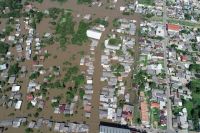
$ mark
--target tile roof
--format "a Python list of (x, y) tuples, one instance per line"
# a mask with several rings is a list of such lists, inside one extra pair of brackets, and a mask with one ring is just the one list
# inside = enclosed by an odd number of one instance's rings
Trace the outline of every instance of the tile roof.
[(167, 24), (168, 31), (169, 30), (176, 31), (180, 31), (181, 27), (179, 25), (171, 24)]

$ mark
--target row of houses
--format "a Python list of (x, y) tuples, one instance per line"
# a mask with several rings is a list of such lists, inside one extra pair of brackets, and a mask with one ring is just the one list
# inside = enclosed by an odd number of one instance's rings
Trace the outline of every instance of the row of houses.
[(94, 87), (93, 84), (94, 68), (95, 70), (94, 63), (95, 59), (94, 57), (96, 48), (98, 44), (103, 32), (105, 31), (105, 27), (102, 25), (95, 25), (95, 26), (88, 30), (87, 31), (86, 33), (88, 37), (89, 37), (91, 42), (90, 47), (90, 53), (89, 55), (85, 55), (80, 61), (80, 65), (82, 66), (86, 66), (87, 68), (85, 74), (86, 72), (86, 83), (84, 87), (84, 91), (85, 93), (83, 97), (83, 104), (85, 117), (87, 117), (87, 118), (91, 116), (92, 104), (91, 104), (93, 92)]
[[(134, 35), (136, 30), (134, 20), (121, 19), (117, 19), (120, 23), (113, 32), (117, 34), (111, 34), (108, 39), (105, 40), (104, 45), (105, 47), (101, 56), (101, 65), (103, 68), (101, 79), (102, 82), (106, 82), (106, 85), (102, 88), (100, 96), (99, 117), (101, 119), (105, 119), (109, 120), (113, 122), (117, 122), (124, 125), (133, 123), (133, 120), (132, 122), (134, 116), (133, 112), (134, 106), (131, 104), (130, 99), (130, 95), (127, 91), (126, 85), (125, 84), (125, 80), (129, 75), (131, 71), (132, 65), (134, 62), (134, 60), (131, 54), (131, 50), (132, 51), (135, 44), (135, 39), (132, 37), (128, 37), (128, 35)], [(120, 36), (119, 37), (118, 33), (125, 34)]]
[(197, 54), (199, 50), (199, 43), (198, 41), (199, 31), (195, 28), (182, 27), (182, 28), (179, 32), (173, 33), (174, 34), (169, 33), (171, 39), (169, 43), (168, 54), (168, 71), (170, 76), (171, 86), (171, 90), (172, 104), (173, 102), (172, 108), (175, 109), (179, 108), (180, 109), (178, 113), (174, 113), (173, 122), (173, 126), (176, 128), (180, 128), (184, 131), (193, 130), (195, 122), (191, 120), (192, 118), (187, 116), (189, 116), (193, 112), (189, 111), (191, 110), (184, 101), (188, 102), (192, 101), (193, 97), (193, 95), (195, 92), (190, 89), (193, 89), (187, 85), (193, 80), (197, 78), (195, 74), (198, 73), (196, 70), (191, 70), (191, 66), (195, 64), (199, 64), (199, 55)]
[(163, 26), (160, 22), (143, 22), (140, 24), (141, 30), (141, 35), (144, 37), (141, 37), (140, 42), (141, 46), (140, 65), (140, 71), (143, 71), (145, 74), (145, 80), (144, 87), (140, 92), (140, 98), (141, 118), (142, 126), (154, 128), (158, 128), (158, 126), (166, 127), (167, 125), (167, 111), (166, 106), (167, 102), (167, 98), (165, 90), (167, 81), (165, 76), (164, 63), (164, 50), (163, 43), (164, 31), (166, 27), (168, 28), (168, 32), (176, 32), (174, 28), (172, 28), (176, 26), (174, 25), (168, 24), (167, 26)]
[(32, 129), (38, 129), (46, 127), (49, 129), (51, 129), (56, 132), (68, 133), (68, 132), (85, 133), (89, 131), (89, 126), (85, 124), (80, 123), (66, 122), (62, 122), (54, 121), (49, 119), (41, 118), (36, 119), (38, 120), (27, 121), (29, 120), (25, 117), (19, 117), (15, 118), (6, 120), (1, 120), (0, 122), (0, 126), (3, 131), (5, 127), (6, 128), (10, 127), (17, 128), (18, 128), (24, 125), (26, 125), (27, 128)]

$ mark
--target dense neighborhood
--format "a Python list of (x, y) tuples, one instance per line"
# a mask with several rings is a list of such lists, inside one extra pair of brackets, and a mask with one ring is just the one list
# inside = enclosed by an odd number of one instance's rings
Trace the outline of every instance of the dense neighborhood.
[(0, 108), (1, 112), (0, 119), (0, 132), (5, 133), (21, 132), (30, 133), (34, 132), (43, 133), (50, 132), (73, 133), (172, 133), (178, 132), (179, 133), (200, 132), (200, 58), (200, 1), (196, 0), (129, 0), (125, 1), (119, 0), (10, 0), (2, 0), (0, 3)]

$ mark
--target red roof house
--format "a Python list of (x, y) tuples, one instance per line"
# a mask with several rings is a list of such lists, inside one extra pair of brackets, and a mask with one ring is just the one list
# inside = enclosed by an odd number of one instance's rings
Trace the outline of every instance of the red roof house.
[(182, 28), (178, 25), (172, 24), (167, 24), (167, 30), (170, 31), (175, 32), (179, 32), (181, 29)]
[(151, 108), (158, 108), (159, 109), (160, 108), (160, 104), (156, 102), (152, 102), (151, 104)]
[(26, 97), (27, 101), (32, 101), (34, 98), (32, 94), (28, 94)]
[(184, 62), (188, 60), (187, 56), (183, 56), (185, 55), (181, 56), (181, 61)]

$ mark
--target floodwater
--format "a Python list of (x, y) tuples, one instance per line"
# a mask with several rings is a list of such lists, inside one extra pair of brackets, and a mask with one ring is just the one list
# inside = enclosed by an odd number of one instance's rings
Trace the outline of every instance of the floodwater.
[[(87, 14), (92, 14), (92, 18), (102, 18), (108, 16), (109, 25), (103, 35), (96, 49), (95, 54), (95, 60), (94, 64), (95, 70), (93, 80), (94, 80), (93, 84), (94, 92), (92, 98), (92, 107), (93, 105), (91, 116), (89, 119), (83, 116), (82, 106), (82, 102), (79, 103), (77, 107), (78, 108), (78, 112), (72, 116), (66, 118), (63, 114), (57, 115), (58, 114), (53, 114), (53, 110), (50, 104), (50, 100), (46, 102), (45, 109), (40, 113), (40, 117), (49, 118), (52, 116), (54, 121), (61, 121), (82, 122), (86, 122), (90, 127), (90, 133), (99, 133), (99, 126), (100, 122), (99, 117), (99, 96), (103, 83), (100, 82), (100, 80), (102, 69), (100, 62), (102, 51), (101, 44), (102, 44), (113, 27), (112, 28), (112, 23), (113, 19), (118, 18), (126, 18), (133, 19), (137, 20), (137, 26), (139, 26), (140, 21), (140, 17), (136, 14), (129, 16), (123, 16), (119, 9), (120, 6), (125, 4), (124, 0), (119, 0), (116, 4), (116, 8), (111, 10), (112, 9), (106, 9), (106, 4), (101, 7), (93, 6), (95, 7), (89, 7), (86, 5), (80, 5), (76, 4), (76, 0), (68, 0), (68, 2), (62, 4), (55, 2), (50, 1), (52, 0), (44, 0), (43, 4), (33, 3), (39, 10), (43, 10), (54, 7), (66, 9), (71, 9), (74, 17), (78, 14), (83, 16)], [(58, 44), (51, 45), (43, 48), (48, 51), (51, 55), (48, 59), (44, 61), (44, 68), (48, 68), (52, 66), (59, 66), (63, 67), (63, 62), (67, 60), (71, 62), (74, 65), (78, 65), (80, 61), (80, 56), (77, 52), (84, 51), (87, 55), (89, 52), (89, 42), (81, 46), (77, 46), (71, 45), (67, 46), (66, 52), (60, 49)], [(29, 81), (27, 77), (17, 79), (23, 81), (21, 91), (24, 95), (23, 96), (24, 102), (23, 102), (21, 110), (16, 110), (15, 112), (15, 116), (7, 116), (14, 111), (14, 109), (6, 109), (1, 107), (0, 119), (4, 119), (11, 118), (17, 116), (27, 116), (28, 113), (34, 113), (35, 109), (31, 110), (27, 110), (26, 107), (27, 103), (25, 99), (26, 97), (26, 93), (28, 81)], [(37, 31), (40, 36), (47, 32), (53, 33), (52, 27), (50, 26), (48, 18), (44, 18), (41, 22), (37, 27)], [(50, 90), (48, 95), (50, 99), (54, 96), (57, 96), (65, 93), (66, 89), (62, 90)], [(139, 55), (139, 51), (138, 36), (136, 36), (136, 45), (134, 49), (135, 53), (135, 59), (137, 60)], [(20, 128), (16, 130), (11, 128), (5, 133), (24, 132), (24, 128)], [(26, 65), (28, 68), (28, 70), (32, 70), (32, 61), (28, 61), (21, 64), (22, 65)], [(131, 73), (128, 79), (128, 86), (131, 87)], [(75, 60), (70, 60), (71, 55), (76, 55)], [(40, 129), (44, 133), (50, 132), (49, 130), (45, 129)], [(74, 18), (75, 22), (80, 21), (80, 18)], [(133, 103), (137, 103), (137, 99), (133, 97), (134, 101)], [(133, 67), (135, 68), (137, 67), (136, 62)], [(5, 24), (1, 23), (0, 28)], [(30, 120), (35, 118), (31, 116)], [(103, 0), (105, 4), (107, 0)], [(57, 58), (53, 58), (56, 54)], [(134, 96), (136, 96), (137, 92), (135, 92)], [(84, 70), (84, 67), (79, 69)], [(13, 54), (14, 52), (15, 48), (13, 48)]]

